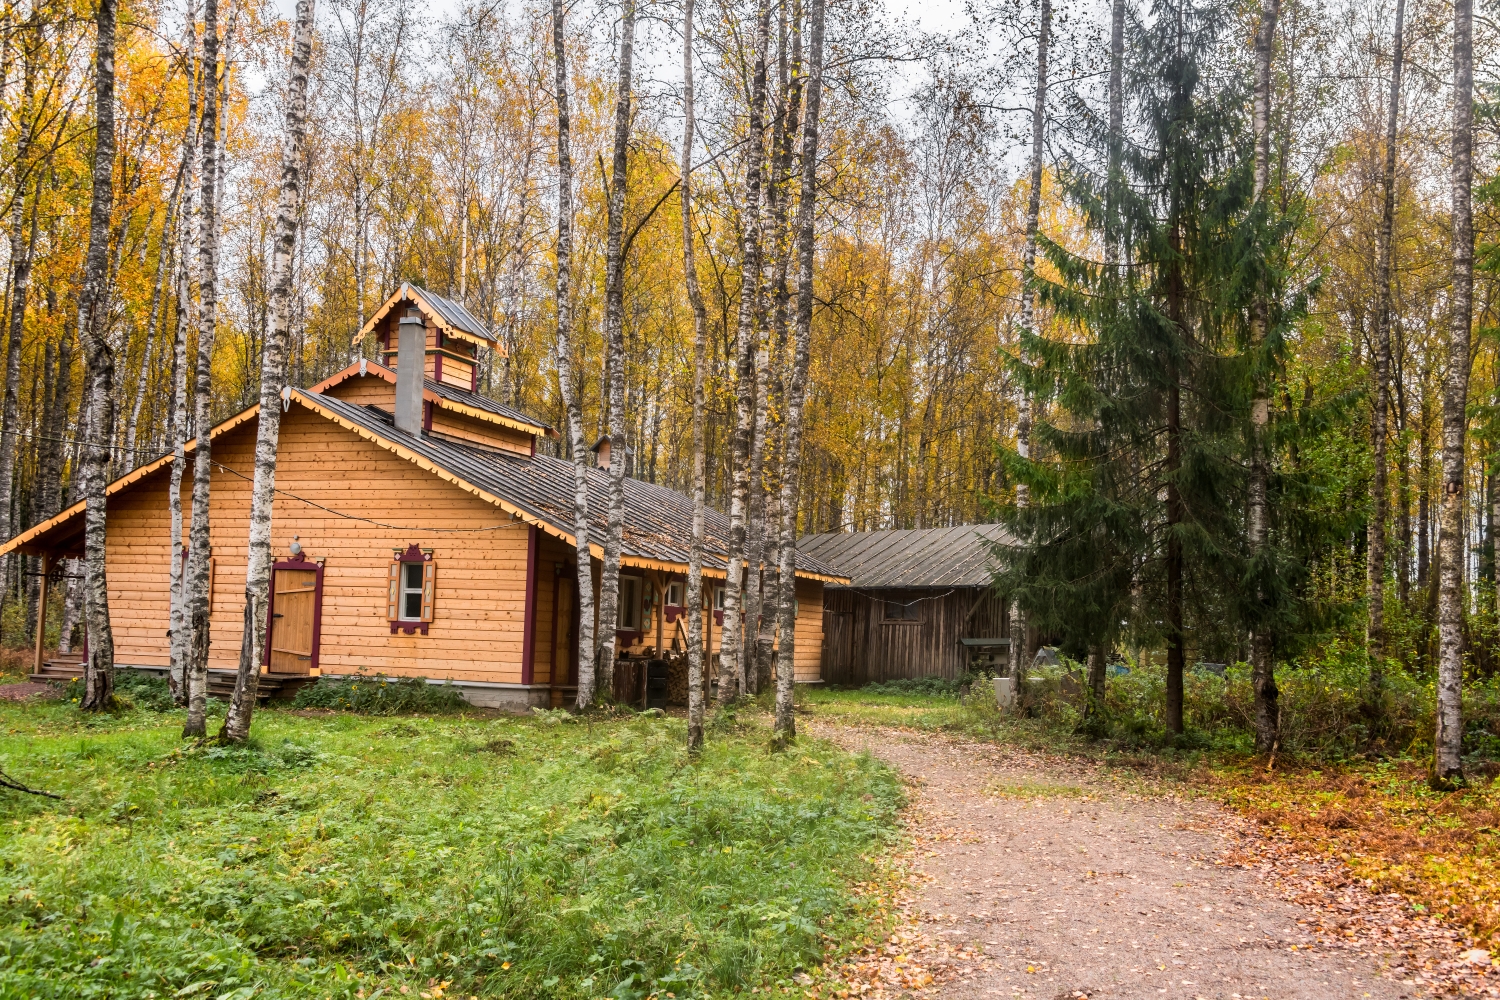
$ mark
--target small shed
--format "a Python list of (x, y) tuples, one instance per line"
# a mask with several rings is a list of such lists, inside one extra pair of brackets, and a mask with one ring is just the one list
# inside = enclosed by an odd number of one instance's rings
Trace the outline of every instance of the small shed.
[(826, 533), (805, 536), (799, 543), (799, 554), (809, 554), (852, 580), (851, 584), (825, 586), (823, 680), (828, 683), (853, 686), (902, 678), (939, 677), (956, 680), (972, 665), (999, 667), (1007, 661), (1009, 632), (1006, 604), (992, 589), (991, 544), (1010, 538), (999, 525), (966, 525), (948, 528)]

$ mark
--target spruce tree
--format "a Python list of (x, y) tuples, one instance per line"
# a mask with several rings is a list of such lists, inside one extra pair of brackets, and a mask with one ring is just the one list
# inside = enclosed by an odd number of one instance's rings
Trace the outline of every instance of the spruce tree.
[(1124, 69), (1127, 121), (1115, 170), (1110, 168), (1111, 131), (1107, 117), (1086, 118), (1077, 127), (1079, 153), (1061, 163), (1060, 185), (1092, 236), (1086, 246), (1067, 247), (1042, 239), (1058, 278), (1037, 289), (1052, 313), (1052, 332), (1024, 333), (1018, 375), (1038, 400), (1031, 458), (1009, 455), (1010, 474), (1029, 489), (1029, 504), (1010, 507), (1004, 517), (1018, 543), (1004, 551), (1006, 569), (999, 581), (1040, 628), (1077, 650), (1112, 644), (1127, 627), (1144, 643), (1166, 647), (1166, 726), (1183, 733), (1183, 681), (1192, 622), (1199, 654), (1226, 653), (1239, 633), (1264, 616), (1253, 596), (1243, 535), (1254, 367), (1279, 354), (1286, 310), (1277, 308), (1263, 345), (1252, 348), (1251, 313), (1256, 291), (1276, 293), (1270, 249), (1284, 241), (1284, 229), (1253, 206), (1253, 142), (1248, 74), (1223, 73), (1232, 11), (1221, 3), (1162, 0), (1130, 30)]

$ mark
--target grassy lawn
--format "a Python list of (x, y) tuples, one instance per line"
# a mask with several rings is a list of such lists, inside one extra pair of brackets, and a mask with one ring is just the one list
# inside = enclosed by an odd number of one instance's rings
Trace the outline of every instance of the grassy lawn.
[(854, 889), (879, 871), (874, 855), (894, 837), (902, 792), (896, 776), (877, 763), (806, 738), (785, 754), (770, 754), (767, 729), (743, 720), (711, 730), (708, 750), (696, 761), (686, 755), (681, 721), (647, 716), (587, 724), (538, 719), (414, 716), (391, 718), (267, 711), (256, 716), (254, 743), (244, 748), (186, 747), (179, 738), (180, 713), (137, 710), (86, 720), (68, 703), (0, 704), (0, 758), (11, 776), (65, 796), (62, 802), (1, 791), (0, 997), (159, 997), (615, 997), (723, 995), (782, 980), (822, 962), (834, 942), (858, 939), (877, 918)]
[(1117, 739), (1091, 740), (1075, 732), (1076, 717), (1065, 712), (1024, 719), (999, 713), (985, 692), (963, 703), (956, 696), (864, 691), (813, 690), (805, 697), (816, 717), (856, 724), (899, 726), (1083, 757), (1106, 765), (1104, 774), (1139, 789), (1144, 781), (1180, 793), (1206, 795), (1252, 818), (1309, 852), (1340, 857), (1376, 890), (1402, 892), (1418, 910), (1435, 912), (1468, 929), (1484, 946), (1500, 950), (1500, 781), (1492, 776), (1500, 769), (1481, 752), (1467, 761), (1471, 785), (1456, 792), (1435, 792), (1427, 785), (1425, 748), (1420, 745), (1381, 757), (1333, 759), (1307, 751), (1281, 754), (1272, 769), (1247, 751), (1248, 737), (1225, 724), (1199, 730), (1175, 747)]

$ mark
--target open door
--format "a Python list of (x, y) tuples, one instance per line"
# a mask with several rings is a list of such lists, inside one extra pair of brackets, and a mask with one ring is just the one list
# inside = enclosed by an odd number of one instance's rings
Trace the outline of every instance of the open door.
[(322, 567), (315, 563), (298, 560), (276, 563), (272, 575), (268, 622), (268, 672), (277, 674), (307, 675), (316, 667), (320, 624)]

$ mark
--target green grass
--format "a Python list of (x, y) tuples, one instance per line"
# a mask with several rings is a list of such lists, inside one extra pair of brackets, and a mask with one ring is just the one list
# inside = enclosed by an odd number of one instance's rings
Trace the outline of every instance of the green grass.
[(4, 791), (0, 801), (0, 997), (359, 997), (417, 995), (568, 998), (723, 995), (778, 981), (823, 962), (832, 941), (853, 941), (880, 919), (853, 890), (880, 872), (877, 856), (895, 834), (900, 781), (878, 763), (805, 738), (787, 753), (771, 754), (766, 729), (744, 722), (715, 730), (701, 759), (688, 758), (680, 721), (650, 717), (568, 724), (546, 719), (257, 714), (254, 742), (241, 748), (183, 746), (180, 713), (139, 710), (89, 720), (65, 703), (0, 705), (0, 759), (13, 777), (66, 796), (62, 803)]

